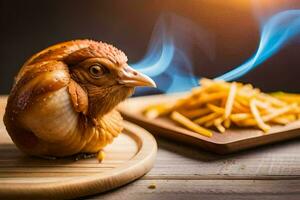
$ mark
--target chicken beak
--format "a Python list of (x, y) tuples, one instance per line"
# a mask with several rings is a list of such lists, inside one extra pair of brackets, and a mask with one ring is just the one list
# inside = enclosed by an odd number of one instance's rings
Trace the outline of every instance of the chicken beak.
[(124, 85), (132, 87), (143, 86), (152, 87), (156, 87), (156, 85), (154, 81), (149, 77), (135, 70), (129, 66), (128, 65), (124, 67), (123, 68), (120, 75), (119, 76), (119, 83)]

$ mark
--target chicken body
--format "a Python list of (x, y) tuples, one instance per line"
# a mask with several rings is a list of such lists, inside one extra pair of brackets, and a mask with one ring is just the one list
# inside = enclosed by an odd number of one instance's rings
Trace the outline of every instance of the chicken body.
[(123, 52), (108, 44), (89, 40), (76, 40), (55, 45), (44, 50), (30, 58), (23, 66), (17, 76), (7, 104), (4, 120), (8, 133), (18, 148), (29, 155), (62, 157), (81, 153), (96, 153), (100, 151), (116, 137), (123, 129), (121, 116), (114, 108), (119, 103), (132, 94), (135, 86), (155, 86), (154, 82), (146, 76), (134, 70), (127, 65), (127, 58)]

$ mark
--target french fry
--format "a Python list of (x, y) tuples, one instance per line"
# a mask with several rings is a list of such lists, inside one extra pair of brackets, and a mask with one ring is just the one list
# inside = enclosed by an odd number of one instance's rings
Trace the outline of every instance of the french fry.
[(196, 124), (184, 116), (179, 113), (175, 111), (171, 113), (171, 119), (172, 119), (177, 122), (191, 130), (192, 130), (204, 136), (208, 137), (212, 137), (212, 133), (211, 131), (200, 126)]
[(206, 103), (212, 102), (212, 101), (221, 99), (227, 96), (227, 92), (221, 91), (222, 92), (218, 92), (210, 94), (206, 94), (200, 97), (198, 101), (194, 102), (191, 106), (200, 106)]
[(236, 100), (233, 104), (233, 111), (237, 112), (237, 113), (241, 112), (242, 114), (242, 112), (246, 113), (250, 113), (250, 109), (249, 108), (242, 105), (237, 101)]
[(296, 103), (300, 104), (300, 94), (287, 93), (283, 92), (274, 92), (276, 93), (271, 93), (271, 96), (275, 97), (285, 102), (289, 103), (293, 103), (298, 102)]
[(228, 98), (222, 98), (221, 101), (220, 107), (221, 105), (221, 107), (225, 107), (227, 99)]
[(225, 107), (224, 118), (227, 119), (230, 115), (231, 114), (234, 101), (235, 96), (236, 94), (237, 86), (235, 82), (231, 84), (228, 97), (226, 102)]
[(238, 121), (242, 121), (248, 119), (252, 117), (252, 114), (248, 113), (235, 113), (237, 114), (232, 114), (230, 117), (231, 120), (236, 122)]
[(241, 107), (242, 107), (248, 111), (250, 112), (249, 106), (250, 100), (252, 98), (247, 98), (239, 96), (239, 92), (238, 92), (235, 99), (234, 105), (237, 104)]
[(277, 107), (280, 107), (288, 105), (284, 102), (269, 95), (261, 93), (257, 98), (262, 100), (263, 101), (267, 101), (273, 105)]
[(185, 116), (191, 119), (192, 118), (194, 118), (202, 116), (207, 114), (211, 112), (212, 111), (208, 108), (198, 108), (200, 109), (186, 110), (184, 109), (180, 110), (180, 114), (181, 113)]
[(201, 117), (193, 121), (197, 124), (201, 124), (200, 125), (212, 120), (213, 120), (221, 115), (218, 113), (212, 113), (203, 117)]
[(297, 108), (297, 104), (291, 104), (293, 105), (282, 107), (284, 108), (279, 109), (274, 111), (268, 115), (264, 116), (263, 119), (264, 121), (268, 121), (278, 116), (286, 113), (292, 110), (292, 109), (296, 109)]
[(289, 115), (285, 115), (274, 118), (271, 120), (270, 121), (274, 123), (276, 123), (284, 125), (294, 121), (297, 120), (297, 116), (293, 114), (287, 114)]
[(207, 104), (208, 109), (216, 113), (223, 114), (225, 113), (225, 109), (214, 105), (212, 104)]
[(206, 121), (208, 122), (204, 123), (204, 127), (208, 127), (206, 128), (214, 126), (214, 120), (209, 120), (211, 121)]
[[(253, 118), (249, 118), (251, 119), (247, 119), (242, 121), (235, 122), (235, 124), (239, 125), (237, 126), (248, 127), (253, 127), (257, 126), (257, 123), (255, 119)], [(258, 128), (260, 128), (259, 126)]]
[(225, 129), (222, 125), (222, 121), (223, 123), (224, 119), (225, 118), (222, 117), (218, 118), (214, 120), (214, 124), (218, 130), (219, 132), (224, 133), (225, 131)]
[(271, 128), (269, 125), (265, 124), (264, 120), (261, 117), (257, 108), (256, 104), (256, 100), (252, 100), (251, 102), (250, 100), (250, 109), (258, 126), (259, 127), (264, 131), (266, 132), (267, 131)]
[(224, 120), (224, 127), (228, 129), (229, 127), (230, 129), (231, 124), (231, 120), (228, 118)]
[(269, 103), (260, 101), (258, 100), (256, 100), (256, 106), (261, 109), (270, 110), (274, 110)]
[(172, 106), (174, 105), (170, 104), (163, 103), (163, 104), (152, 105), (148, 107), (144, 110), (144, 114), (147, 118), (152, 119), (154, 119), (162, 115), (166, 114), (172, 110)]

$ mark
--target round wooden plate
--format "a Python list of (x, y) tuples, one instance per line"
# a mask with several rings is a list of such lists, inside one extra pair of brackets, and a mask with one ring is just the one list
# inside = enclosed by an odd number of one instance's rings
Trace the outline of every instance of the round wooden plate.
[[(8, 136), (1, 119), (0, 126), (0, 199), (61, 199), (72, 198), (104, 192), (128, 183), (140, 177), (146, 173), (152, 168), (155, 158), (157, 150), (157, 145), (155, 140), (152, 135), (142, 128), (125, 121), (125, 129), (123, 133), (115, 139), (113, 143), (105, 148), (106, 157), (101, 164), (94, 158), (80, 160), (76, 161), (74, 158), (70, 158), (53, 160), (46, 160), (37, 158), (29, 157), (23, 154), (17, 149)], [(5, 105), (4, 100), (0, 98), (0, 117), (3, 118), (3, 113)]]

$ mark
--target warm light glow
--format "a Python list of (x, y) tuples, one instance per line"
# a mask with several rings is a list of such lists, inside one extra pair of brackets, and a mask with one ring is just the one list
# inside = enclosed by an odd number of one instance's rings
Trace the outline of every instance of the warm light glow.
[(276, 53), (289, 41), (300, 33), (300, 10), (287, 10), (289, 11), (284, 11), (277, 14), (271, 17), (263, 26), (259, 45), (257, 51), (254, 56), (244, 63), (231, 71), (224, 74), (217, 78), (218, 79), (226, 80), (228, 81), (236, 79), (244, 75), (256, 67)]

